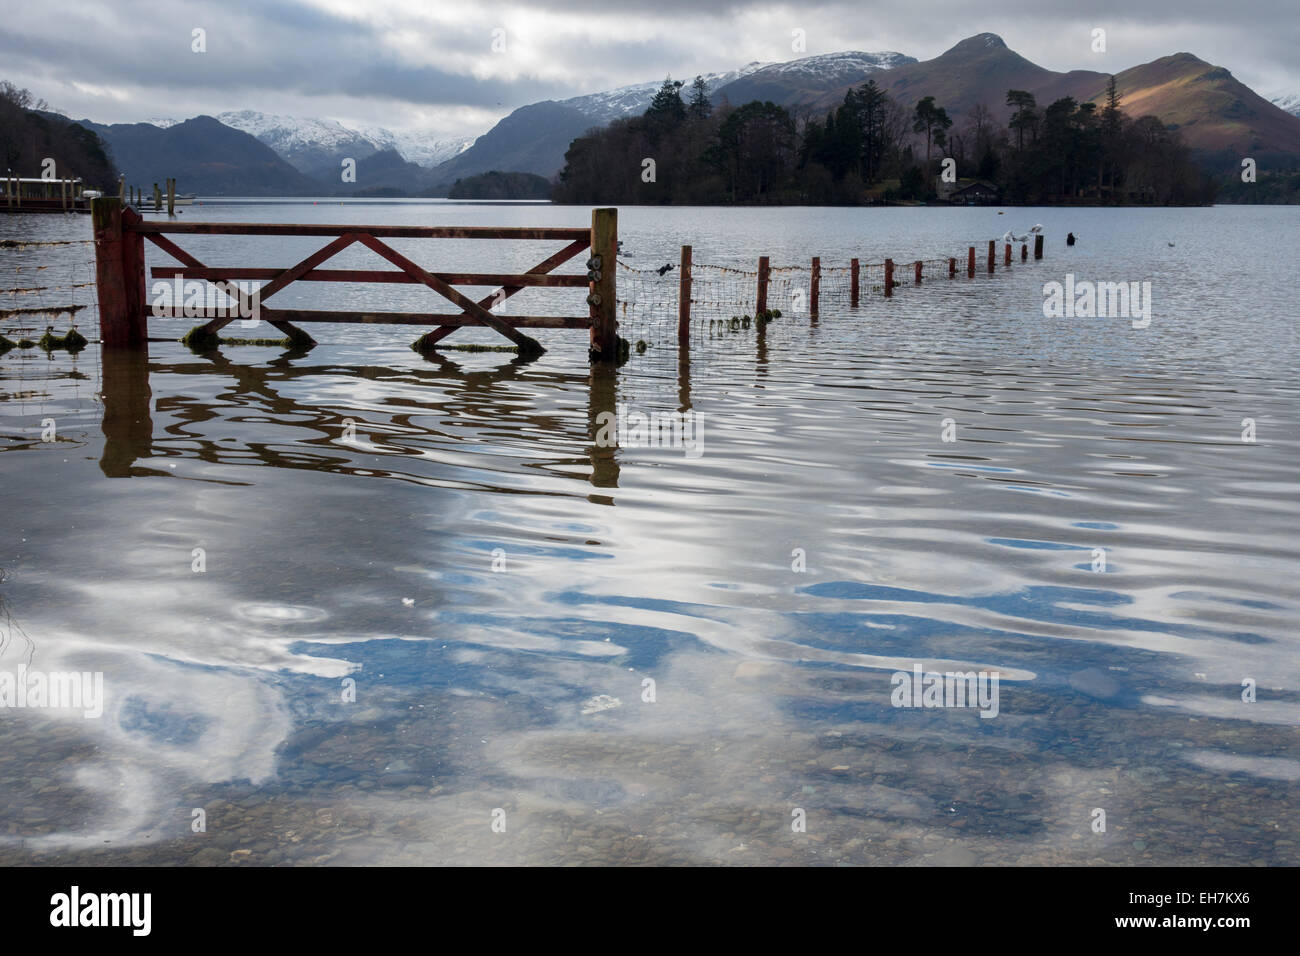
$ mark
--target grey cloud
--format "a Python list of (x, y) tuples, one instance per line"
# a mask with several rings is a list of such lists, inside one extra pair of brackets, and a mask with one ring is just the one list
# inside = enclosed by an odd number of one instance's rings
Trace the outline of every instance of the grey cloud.
[[(787, 24), (807, 30), (809, 53), (846, 49), (894, 50), (926, 60), (967, 36), (984, 31), (1002, 34), (1016, 51), (1051, 69), (1095, 68), (1071, 37), (1088, 25), (1108, 28), (1113, 53), (1106, 68), (1117, 71), (1159, 55), (1187, 50), (1228, 68), (1248, 83), (1287, 77), (1300, 88), (1295, 52), (1300, 45), (1300, 19), (1294, 16), (1293, 0), (1257, 0), (1227, 4), (1205, 0), (1151, 0), (1136, 8), (1131, 0), (1041, 0), (1035, 4), (996, 0), (972, 8), (968, 0), (896, 0), (868, 3), (833, 0), (814, 4), (678, 0), (538, 0), (527, 5), (531, 17), (543, 13), (542, 25), (528, 43), (575, 76), (567, 83), (531, 76), (478, 79), (447, 66), (437, 54), (490, 56), (489, 11), (473, 23), (442, 27), (428, 36), (429, 60), (414, 64), (394, 50), (384, 32), (369, 21), (341, 16), (296, 0), (233, 0), (177, 6), (164, 0), (57, 0), (14, 10), (0, 41), (4, 77), (26, 82), (38, 96), (56, 99), (41, 83), (68, 92), (71, 83), (124, 90), (135, 118), (172, 113), (171, 103), (202, 103), (207, 113), (248, 107), (276, 113), (285, 99), (355, 100), (360, 114), (383, 102), (421, 107), (466, 107), (504, 112), (526, 103), (575, 95), (628, 83), (734, 68), (754, 59), (791, 59)], [(546, 28), (546, 11), (586, 17), (598, 28), (590, 37)], [(640, 41), (621, 29), (630, 17), (658, 24), (655, 38)], [(208, 31), (208, 54), (190, 52), (190, 30), (197, 25)], [(359, 0), (360, 12), (381, 5), (378, 0)]]

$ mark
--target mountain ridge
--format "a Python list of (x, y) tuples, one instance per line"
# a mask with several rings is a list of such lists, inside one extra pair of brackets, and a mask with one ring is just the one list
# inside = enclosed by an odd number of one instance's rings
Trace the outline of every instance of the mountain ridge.
[(130, 185), (147, 189), (154, 183), (162, 184), (169, 177), (176, 178), (181, 191), (211, 194), (256, 195), (300, 195), (319, 190), (319, 185), (301, 173), (270, 148), (249, 134), (228, 126), (211, 116), (202, 115), (164, 127), (146, 123), (126, 124), (99, 124), (84, 119), (80, 123), (98, 134), (109, 147), (117, 166)]
[[(104, 136), (133, 182), (176, 175), (186, 191), (204, 191), (219, 183), (241, 182), (254, 191), (292, 190), (296, 194), (357, 192), (378, 188), (439, 196), (458, 179), (495, 171), (555, 176), (571, 141), (594, 127), (643, 112), (663, 81), (653, 81), (520, 106), (475, 139), (440, 138), (431, 133), (393, 131), (377, 126), (356, 129), (334, 120), (293, 117), (247, 110), (177, 121), (160, 117), (150, 123), (105, 125), (81, 121)], [(1033, 92), (1041, 108), (1064, 95), (1101, 104), (1110, 74), (1090, 70), (1052, 71), (1011, 50), (999, 35), (984, 31), (962, 40), (932, 59), (922, 61), (898, 52), (839, 51), (772, 63), (753, 61), (738, 69), (703, 74), (711, 102), (738, 106), (755, 99), (768, 100), (808, 116), (839, 107), (846, 93), (871, 77), (908, 111), (922, 96), (933, 96), (957, 123), (975, 106), (983, 103), (1000, 123), (1008, 118), (1007, 89)], [(1300, 93), (1276, 92), (1272, 102), (1235, 79), (1229, 70), (1181, 51), (1115, 73), (1124, 111), (1134, 117), (1149, 112), (1177, 129), (1192, 149), (1222, 156), (1250, 151), (1272, 156), (1300, 155)], [(289, 170), (211, 126), (203, 127), (233, 155), (218, 163), (210, 143), (195, 146), (210, 155), (207, 164), (173, 158), (196, 176), (188, 182), (177, 167), (162, 169), (139, 144), (152, 138), (165, 153), (170, 147), (165, 135), (199, 119), (209, 120), (259, 143)], [(354, 158), (363, 173), (356, 185), (342, 183), (338, 173), (342, 158)]]

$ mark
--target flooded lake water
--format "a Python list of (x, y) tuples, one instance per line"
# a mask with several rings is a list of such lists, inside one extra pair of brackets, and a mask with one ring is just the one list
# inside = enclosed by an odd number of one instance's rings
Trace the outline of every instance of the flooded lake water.
[[(38, 706), (0, 708), (0, 863), (181, 864), (1300, 864), (1300, 601), (1300, 389), (1296, 385), (1295, 206), (1201, 209), (620, 209), (625, 264), (641, 270), (676, 262), (685, 242), (698, 262), (749, 271), (764, 253), (779, 267), (955, 256), (980, 247), (979, 275), (902, 284), (890, 301), (867, 288), (856, 312), (835, 301), (813, 322), (789, 303), (762, 336), (698, 326), (688, 363), (678, 362), (674, 313), (634, 307), (623, 334), (648, 344), (617, 371), (589, 369), (584, 331), (539, 331), (545, 356), (454, 352), (426, 359), (409, 349), (417, 327), (309, 325), (320, 344), (303, 354), (232, 345), (203, 358), (170, 341), (151, 342), (147, 356), (15, 349), (0, 357), (1, 672), (102, 673), (102, 715)], [(585, 226), (590, 210), (536, 205), (321, 203), (188, 206), (186, 220)], [(1043, 317), (1044, 283), (1076, 280), (1150, 282), (1151, 320)], [(393, 240), (428, 269), (500, 272), (533, 265), (562, 244)], [(0, 249), (3, 287), (81, 285), (94, 278), (89, 245)], [(437, 297), (409, 286), (292, 285), (271, 304), (299, 308), (427, 309)], [(894, 706), (912, 670), (998, 674), (997, 708)], [(620, 408), (643, 414), (694, 411), (697, 448), (603, 447), (597, 425)], [(208, 265), (291, 265), (326, 240), (179, 237)], [(1041, 223), (1047, 235), (1044, 260), (983, 275), (985, 241)], [(2, 216), (0, 239), (89, 239), (88, 216)], [(581, 314), (583, 292), (530, 289), (502, 311)], [(0, 309), (95, 299), (93, 288), (0, 298)], [(176, 340), (193, 322), (152, 318), (151, 336)], [(331, 267), (378, 267), (353, 248)], [(501, 342), (486, 330), (465, 330), (448, 342)], [(97, 339), (93, 308), (79, 326)]]

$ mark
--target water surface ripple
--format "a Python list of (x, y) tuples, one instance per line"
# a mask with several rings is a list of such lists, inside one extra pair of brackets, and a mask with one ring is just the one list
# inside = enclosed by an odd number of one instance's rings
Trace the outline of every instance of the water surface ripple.
[[(944, 255), (1038, 221), (1049, 229), (1048, 258), (972, 280), (939, 281), (818, 317), (789, 312), (764, 335), (698, 331), (689, 362), (679, 363), (671, 314), (636, 319), (649, 348), (616, 373), (588, 370), (582, 333), (543, 333), (551, 352), (533, 363), (495, 352), (424, 359), (407, 348), (412, 329), (313, 327), (323, 344), (304, 354), (230, 346), (207, 358), (155, 341), (146, 360), (91, 347), (77, 357), (16, 350), (0, 358), (0, 566), (6, 570), (0, 670), (103, 671), (105, 715), (0, 709), (0, 863), (722, 863), (726, 864), (1297, 863), (1300, 669), (1296, 652), (1300, 561), (1295, 309), (1286, 278), (1300, 212), (1266, 207), (1189, 210), (622, 210), (628, 263), (656, 265), (693, 240), (696, 260), (747, 267), (760, 252), (779, 262)], [(580, 224), (587, 209), (423, 204), (191, 207), (192, 218)], [(1153, 283), (1154, 321), (1043, 319), (1042, 284), (1065, 275)], [(912, 668), (1000, 672), (1000, 713), (891, 707), (891, 674)], [(703, 451), (597, 446), (597, 417), (622, 405), (641, 412), (693, 410), (703, 420)], [(2, 237), (80, 238), (84, 219), (28, 216), (0, 222)], [(0, 265), (77, 276), (84, 249), (16, 251)], [(313, 284), (298, 291), (303, 307), (348, 308), (347, 292)], [(369, 308), (419, 308), (413, 289), (381, 288)], [(452, 241), (440, 266), (469, 266), (482, 247)], [(239, 263), (241, 252), (206, 239), (211, 264)], [(287, 265), (311, 249), (286, 242), (265, 259)], [(538, 245), (510, 252), (504, 267), (542, 258)], [(185, 323), (153, 320), (152, 335), (179, 337)], [(806, 811), (807, 833), (791, 832), (793, 809)], [(207, 833), (191, 832), (194, 809), (206, 811)], [(1073, 251), (1059, 240), (1069, 227), (1085, 238)]]

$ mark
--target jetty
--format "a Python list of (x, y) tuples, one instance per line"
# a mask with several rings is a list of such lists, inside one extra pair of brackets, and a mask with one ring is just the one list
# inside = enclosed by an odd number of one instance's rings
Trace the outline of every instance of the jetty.
[(81, 178), (54, 178), (5, 176), (4, 181), (4, 202), (0, 209), (12, 213), (55, 213), (60, 212), (89, 213), (91, 199), (100, 195), (97, 191), (85, 190)]

